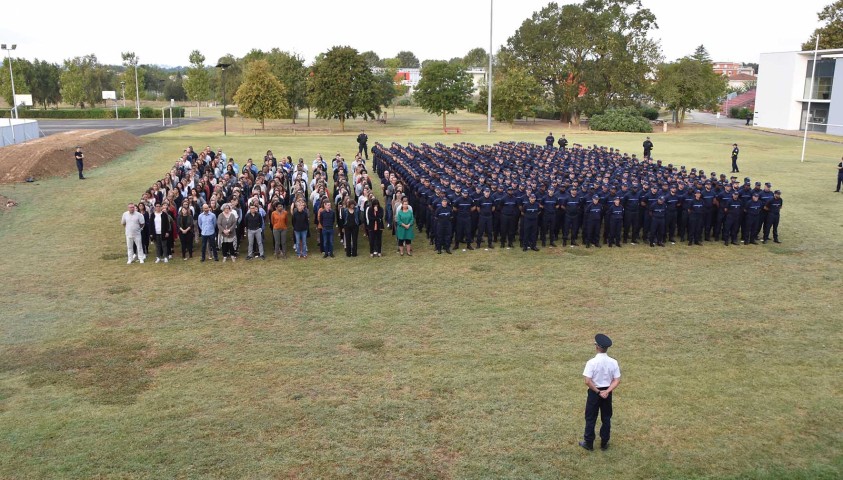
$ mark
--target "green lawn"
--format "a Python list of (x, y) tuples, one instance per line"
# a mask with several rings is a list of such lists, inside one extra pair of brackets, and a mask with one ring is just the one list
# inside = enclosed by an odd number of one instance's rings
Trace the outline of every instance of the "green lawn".
[[(359, 127), (367, 130), (371, 142), (488, 142), (516, 140), (542, 142), (549, 129), (576, 142), (612, 146), (638, 154), (644, 135), (589, 132), (552, 123), (499, 125), (488, 135), (484, 117), (462, 113), (448, 118), (464, 135), (443, 135), (439, 118), (400, 108), (386, 126), (350, 120), (343, 135), (337, 122), (313, 121), (314, 128), (332, 128), (334, 134), (252, 136), (255, 123), (234, 118), (224, 139), (220, 120), (149, 136), (144, 147), (88, 174), (85, 183), (70, 177), (0, 187), (0, 193), (21, 204), (0, 214), (0, 276), (5, 293), (0, 298), (0, 478), (716, 478), (839, 478), (843, 473), (841, 359), (843, 194), (832, 194), (839, 147), (812, 140), (805, 163), (799, 163), (801, 139), (735, 129), (693, 128), (652, 134), (656, 159), (727, 173), (732, 142), (741, 144), (741, 173), (783, 189), (782, 245), (730, 247), (712, 243), (699, 247), (543, 250), (536, 254), (500, 250), (436, 255), (421, 241), (413, 258), (396, 256), (390, 236), (382, 258), (220, 263), (191, 261), (127, 266), (120, 214), (148, 184), (164, 175), (185, 145), (221, 147), (240, 161), (261, 157), (266, 150), (310, 161), (316, 153), (354, 155)], [(582, 435), (585, 390), (581, 374), (596, 332), (608, 333), (616, 343), (609, 352), (620, 361), (624, 380), (615, 394), (612, 449), (587, 453), (575, 445)]]

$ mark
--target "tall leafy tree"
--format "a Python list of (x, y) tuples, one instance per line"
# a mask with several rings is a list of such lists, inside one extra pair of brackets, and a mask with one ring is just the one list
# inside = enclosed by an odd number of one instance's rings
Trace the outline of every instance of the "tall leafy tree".
[(485, 49), (477, 47), (472, 49), (463, 57), (462, 62), (465, 67), (470, 68), (488, 68), (488, 62), (489, 60), (488, 53)]
[(260, 121), (263, 129), (267, 118), (272, 119), (281, 118), (288, 114), (289, 108), (285, 95), (285, 88), (271, 71), (268, 60), (256, 60), (247, 64), (243, 81), (235, 94), (234, 99), (238, 106), (241, 114), (247, 117), (256, 119)]
[(367, 64), (371, 68), (380, 67), (384, 67), (384, 61), (375, 52), (370, 50), (371, 51), (366, 51), (361, 53), (361, 55), (365, 60)]
[(60, 84), (60, 80), (61, 68), (56, 64), (50, 63), (45, 60), (39, 60), (36, 58), (32, 63), (32, 65), (27, 76), (27, 80), (33, 99), (33, 103), (42, 105), (45, 110), (48, 105), (56, 105), (61, 101)]
[[(29, 77), (32, 66), (30, 62), (23, 58), (12, 58), (12, 69), (15, 80), (15, 92), (17, 95), (30, 93), (30, 86), (26, 80)], [(9, 106), (13, 105), (11, 78), (9, 74), (9, 57), (2, 59), (2, 70), (0, 70), (0, 93)]]
[(210, 88), (209, 73), (204, 64), (205, 60), (205, 56), (198, 50), (193, 50), (189, 56), (190, 66), (187, 71), (187, 77), (183, 82), (183, 87), (188, 99), (197, 103), (197, 110), (201, 109), (201, 102), (210, 98)]
[(163, 92), (165, 99), (172, 99), (176, 101), (183, 101), (188, 99), (184, 87), (184, 79), (181, 72), (177, 72), (169, 78), (164, 85)]
[(377, 84), (371, 70), (362, 56), (354, 48), (337, 46), (332, 48), (323, 55), (319, 57), (312, 67), (309, 85), (309, 101), (311, 106), (315, 107), (319, 118), (335, 118), (340, 121), (341, 129), (345, 131), (345, 121), (349, 118), (373, 118), (381, 112)]
[(400, 61), (399, 67), (404, 68), (419, 68), (420, 64), (419, 60), (412, 51), (400, 51), (396, 56)]
[(64, 60), (63, 69), (60, 76), (61, 95), (64, 102), (85, 108), (85, 104), (93, 105), (101, 101), (101, 93), (103, 89), (111, 88), (113, 84), (110, 74), (98, 61), (96, 55), (92, 54), (81, 57)]
[(683, 124), (686, 112), (692, 109), (715, 109), (720, 99), (725, 95), (727, 87), (727, 78), (715, 73), (710, 62), (703, 62), (689, 56), (672, 63), (659, 65), (656, 82), (651, 93), (654, 99), (674, 111), (679, 125)]
[[(130, 100), (136, 100), (136, 93), (145, 92), (145, 86), (144, 82), (145, 78), (145, 70), (139, 66), (139, 59), (134, 52), (122, 52), (121, 55), (125, 69), (123, 79), (125, 83), (126, 98)], [(137, 89), (135, 84), (136, 76), (138, 84)]]
[(496, 120), (513, 124), (516, 119), (527, 115), (535, 110), (542, 102), (543, 86), (522, 68), (512, 68), (507, 70), (505, 74), (496, 77), (493, 95), (492, 112)]
[(824, 7), (822, 11), (818, 12), (818, 21), (825, 23), (813, 32), (808, 41), (802, 44), (802, 50), (814, 50), (817, 35), (820, 34), (819, 49), (834, 49), (843, 48), (843, 0), (838, 0)]
[[(231, 101), (231, 97), (238, 89), (242, 81), (243, 77), (244, 62), (229, 53), (218, 59), (217, 64), (225, 63), (231, 65), (225, 71), (224, 77), (225, 83), (225, 92), (227, 97), (227, 101)], [(215, 75), (211, 78), (212, 90), (215, 88), (217, 99), (222, 102), (223, 91), (221, 82), (222, 80), (222, 73), (220, 69), (215, 69)]]
[(285, 96), (287, 103), (290, 107), (291, 113), (292, 123), (296, 122), (299, 110), (307, 106), (307, 88), (306, 84), (307, 70), (304, 64), (304, 59), (299, 55), (274, 48), (265, 56), (270, 65), (272, 72), (285, 87)]
[(459, 65), (455, 65), (442, 61), (428, 63), (422, 71), (421, 78), (416, 87), (414, 94), (414, 98), (423, 109), (430, 113), (442, 116), (443, 128), (447, 126), (446, 118), (448, 114), (453, 114), (459, 109), (466, 108), (470, 102), (470, 96), (473, 89), (473, 81), (470, 75)]
[(711, 63), (712, 61), (710, 55), (705, 46), (701, 44), (696, 48), (694, 52), (691, 56), (691, 58), (697, 61), (702, 62)]
[(586, 0), (581, 4), (559, 5), (553, 1), (524, 22), (514, 35), (508, 39), (505, 57), (521, 65), (549, 91), (555, 108), (562, 113), (562, 120), (578, 123), (580, 114), (603, 110), (608, 107), (633, 103), (648, 84), (648, 78), (660, 59), (659, 46), (646, 35), (658, 26), (650, 9), (642, 8), (640, 0)]

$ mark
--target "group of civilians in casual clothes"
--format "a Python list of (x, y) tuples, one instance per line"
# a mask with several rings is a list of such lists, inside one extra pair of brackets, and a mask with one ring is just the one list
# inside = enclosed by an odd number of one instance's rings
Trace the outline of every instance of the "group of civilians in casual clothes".
[[(177, 239), (183, 261), (194, 257), (194, 250), (199, 249), (200, 261), (236, 261), (245, 250), (245, 260), (264, 259), (271, 243), (275, 258), (286, 258), (293, 255), (300, 259), (309, 258), (308, 239), (313, 236), (323, 258), (334, 258), (336, 237), (349, 257), (357, 257), (361, 230), (368, 240), (370, 257), (381, 257), (383, 253), (383, 231), (388, 230), (398, 238), (399, 255), (411, 255), (415, 218), (403, 191), (403, 186), (387, 173), (379, 185), (385, 205), (376, 197), (372, 179), (365, 161), (358, 152), (350, 166), (338, 152), (329, 164), (319, 153), (308, 166), (302, 157), (295, 164), (291, 156), (276, 158), (270, 149), (259, 164), (249, 158), (242, 166), (222, 151), (207, 147), (199, 153), (189, 146), (167, 173), (143, 192), (138, 202), (129, 204), (121, 222), (125, 229), (127, 245), (127, 263), (144, 262), (152, 247), (155, 252), (156, 263), (173, 260)], [(292, 249), (287, 245), (292, 240)]]

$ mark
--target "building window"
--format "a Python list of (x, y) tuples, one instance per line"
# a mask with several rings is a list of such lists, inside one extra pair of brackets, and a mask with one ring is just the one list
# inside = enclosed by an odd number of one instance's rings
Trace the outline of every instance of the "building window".
[[(827, 100), (831, 100), (831, 94), (835, 67), (836, 63), (836, 59), (823, 59), (817, 61), (816, 71), (814, 73), (813, 95), (812, 99)], [(813, 64), (813, 60), (809, 60), (807, 67), (805, 85), (803, 96), (806, 100), (811, 94), (811, 77)]]
[[(808, 125), (808, 131), (826, 133), (827, 128), (825, 124), (828, 123), (829, 105), (824, 103), (822, 104), (811, 104), (811, 116), (809, 120), (812, 123), (824, 124), (823, 125)], [(807, 102), (803, 102), (802, 107), (802, 111), (800, 123), (800, 130), (804, 130), (808, 106)]]

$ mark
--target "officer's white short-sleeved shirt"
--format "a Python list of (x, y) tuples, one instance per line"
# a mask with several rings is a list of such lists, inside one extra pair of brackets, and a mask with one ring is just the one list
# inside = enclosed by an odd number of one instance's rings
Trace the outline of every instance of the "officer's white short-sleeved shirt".
[(617, 360), (610, 357), (605, 353), (598, 353), (595, 357), (589, 360), (586, 364), (583, 374), (586, 378), (591, 378), (595, 385), (599, 388), (609, 387), (613, 379), (620, 378), (621, 374)]

